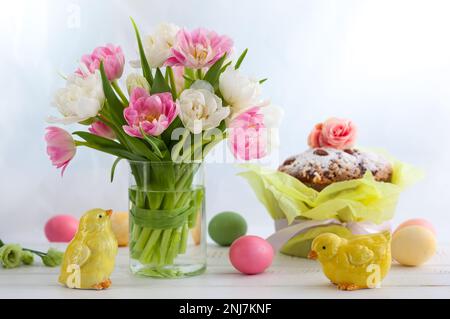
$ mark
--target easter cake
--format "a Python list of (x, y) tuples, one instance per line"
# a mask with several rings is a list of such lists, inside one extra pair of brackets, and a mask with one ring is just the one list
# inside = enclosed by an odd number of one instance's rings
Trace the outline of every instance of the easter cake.
[(390, 229), (390, 223), (395, 213), (397, 203), (402, 190), (419, 178), (420, 173), (412, 167), (387, 155), (363, 150), (356, 146), (357, 129), (353, 122), (347, 119), (331, 118), (323, 122), (316, 124), (307, 138), (309, 149), (297, 155), (287, 158), (276, 170), (256, 165), (245, 165), (246, 170), (240, 174), (247, 180), (257, 196), (274, 220), (275, 232), (267, 239), (275, 249), (285, 254), (293, 256), (306, 257), (310, 251), (312, 241), (322, 233), (332, 233), (342, 238), (349, 238), (355, 235), (383, 232)]
[(290, 157), (277, 169), (280, 171), (286, 173), (296, 178), (304, 184), (318, 191), (320, 191), (332, 183), (362, 178), (367, 171), (370, 171), (376, 181), (385, 182), (390, 182), (392, 177), (392, 166), (390, 162), (381, 156), (377, 154), (369, 152), (363, 152), (357, 149), (351, 148), (342, 150), (328, 147), (320, 147), (310, 149), (298, 155)]

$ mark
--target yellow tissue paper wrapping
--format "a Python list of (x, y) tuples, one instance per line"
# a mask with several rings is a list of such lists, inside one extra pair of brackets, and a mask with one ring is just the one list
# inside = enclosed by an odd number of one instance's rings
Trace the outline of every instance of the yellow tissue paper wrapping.
[(393, 166), (392, 183), (377, 182), (368, 171), (363, 178), (333, 183), (319, 192), (307, 186), (295, 178), (285, 173), (252, 164), (245, 164), (240, 166), (247, 170), (239, 174), (247, 180), (253, 189), (257, 197), (266, 208), (274, 220), (281, 219), (286, 219), (289, 225), (296, 219), (319, 220), (337, 219), (342, 222), (362, 222), (367, 221), (380, 224), (391, 219), (394, 214), (400, 193), (407, 186), (422, 178), (423, 174), (418, 170), (409, 165), (389, 157)]

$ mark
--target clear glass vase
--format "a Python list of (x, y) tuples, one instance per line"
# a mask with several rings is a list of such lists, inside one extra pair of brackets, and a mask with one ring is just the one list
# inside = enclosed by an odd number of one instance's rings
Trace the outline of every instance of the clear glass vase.
[(129, 198), (130, 230), (130, 269), (133, 274), (138, 275), (161, 278), (176, 278), (198, 275), (206, 271), (206, 253), (205, 220), (205, 194), (203, 164), (194, 162), (187, 163), (129, 161), (130, 173)]

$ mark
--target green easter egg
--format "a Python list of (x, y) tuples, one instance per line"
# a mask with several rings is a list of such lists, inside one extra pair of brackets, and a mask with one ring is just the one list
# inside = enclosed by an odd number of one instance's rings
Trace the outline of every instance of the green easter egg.
[(245, 235), (247, 231), (247, 225), (246, 221), (240, 214), (233, 212), (222, 212), (213, 217), (210, 222), (208, 227), (208, 231), (209, 235), (218, 245), (223, 246), (229, 246), (238, 238)]

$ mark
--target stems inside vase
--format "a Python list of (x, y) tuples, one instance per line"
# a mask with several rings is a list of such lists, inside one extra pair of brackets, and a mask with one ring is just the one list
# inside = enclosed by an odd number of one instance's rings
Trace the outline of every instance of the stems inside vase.
[(165, 277), (177, 274), (168, 273), (165, 268), (174, 264), (177, 257), (186, 253), (189, 237), (189, 230), (196, 227), (197, 215), (201, 212), (204, 195), (203, 186), (195, 185), (194, 178), (201, 164), (195, 163), (189, 163), (162, 165), (158, 163), (142, 165), (130, 163), (135, 185), (129, 188), (130, 208), (130, 256), (142, 264), (152, 266), (153, 276), (161, 270), (161, 276)]

